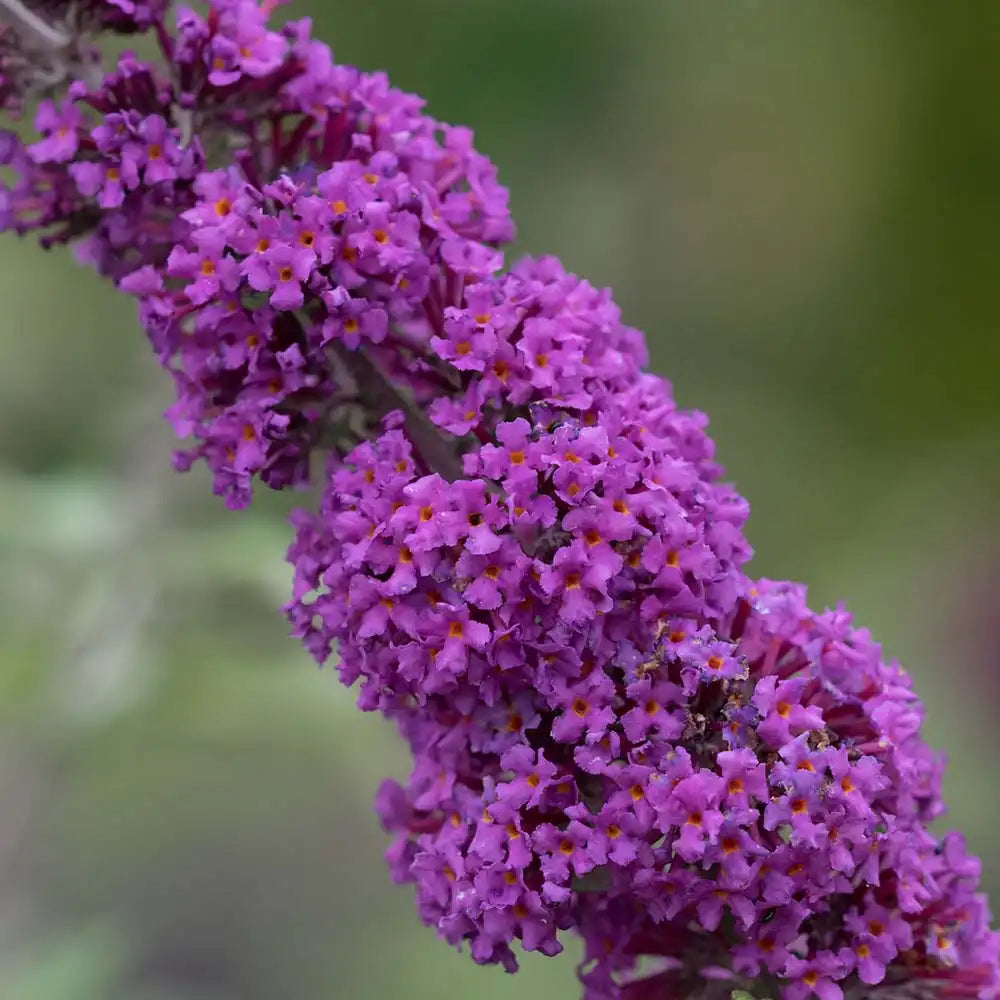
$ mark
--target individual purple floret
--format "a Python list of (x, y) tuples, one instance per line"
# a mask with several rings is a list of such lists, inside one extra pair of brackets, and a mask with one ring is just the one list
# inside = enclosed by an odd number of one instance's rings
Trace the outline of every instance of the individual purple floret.
[[(319, 511), (294, 514), (294, 592), (286, 610), (295, 633), (320, 663), (334, 655), (344, 684), (358, 684), (359, 707), (391, 717), (414, 755), (408, 783), (385, 782), (377, 797), (393, 878), (414, 884), (420, 917), (477, 961), (517, 969), (517, 948), (555, 955), (572, 932), (585, 942), (580, 975), (586, 1000), (724, 999), (736, 988), (775, 998), (997, 998), (999, 941), (960, 836), (931, 834), (929, 824), (941, 815), (941, 762), (919, 739), (923, 712), (906, 676), (842, 610), (812, 613), (799, 586), (745, 577), (747, 502), (721, 481), (703, 414), (676, 409), (668, 382), (647, 373), (642, 334), (624, 325), (609, 294), (566, 272), (553, 257), (522, 261), (504, 273), (501, 248), (514, 235), (504, 190), (467, 130), (437, 123), (381, 75), (338, 65), (303, 21), (270, 27), (271, 2), (213, 0), (205, 13), (181, 7), (170, 26), (162, 4), (127, 0), (73, 4), (0, 0), (0, 100), (15, 111), (25, 96), (41, 95), (33, 143), (0, 133), (0, 160), (18, 179), (0, 190), (0, 227), (66, 244), (138, 302), (142, 325), (178, 392), (167, 417), (190, 446), (174, 458), (181, 470), (203, 460), (230, 507), (249, 504), (255, 485), (321, 488)], [(150, 30), (160, 54), (152, 60), (125, 51), (110, 72), (96, 71), (95, 35)], [(53, 73), (25, 71), (40, 50)]]

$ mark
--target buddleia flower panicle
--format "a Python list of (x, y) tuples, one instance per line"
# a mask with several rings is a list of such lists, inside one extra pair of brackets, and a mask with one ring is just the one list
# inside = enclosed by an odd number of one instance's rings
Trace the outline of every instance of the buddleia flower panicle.
[[(0, 227), (72, 249), (135, 301), (154, 353), (177, 387), (168, 418), (187, 444), (174, 458), (181, 470), (203, 461), (230, 507), (248, 505), (255, 487), (319, 489), (319, 509), (293, 515), (291, 626), (308, 650), (358, 689), (358, 706), (391, 717), (413, 754), (409, 780), (382, 784), (375, 806), (393, 841), (387, 855), (393, 878), (414, 884), (420, 918), (477, 961), (517, 969), (516, 948), (555, 955), (571, 933), (584, 940), (580, 979), (586, 1000), (725, 997), (735, 989), (788, 999), (997, 997), (999, 944), (978, 886), (979, 865), (956, 834), (936, 835), (942, 763), (921, 740), (922, 709), (906, 675), (841, 608), (815, 614), (797, 584), (747, 578), (746, 501), (720, 478), (704, 414), (677, 409), (668, 382), (647, 372), (643, 335), (625, 325), (611, 297), (547, 257), (503, 264), (513, 232), (505, 191), (468, 130), (435, 122), (418, 98), (392, 88), (385, 76), (338, 64), (304, 19), (272, 27), (272, 2), (213, 0), (205, 13), (125, 0), (72, 4), (0, 0), (0, 96), (13, 114), (36, 102), (34, 141), (0, 136), (0, 159), (18, 178), (0, 190)], [(147, 33), (155, 42), (155, 59), (126, 51), (108, 68), (98, 65), (101, 35)]]

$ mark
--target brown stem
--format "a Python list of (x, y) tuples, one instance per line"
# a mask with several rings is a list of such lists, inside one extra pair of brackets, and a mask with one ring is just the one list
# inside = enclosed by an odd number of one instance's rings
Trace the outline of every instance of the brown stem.
[(367, 353), (363, 349), (350, 350), (340, 344), (334, 344), (332, 350), (357, 384), (362, 397), (368, 402), (370, 411), (378, 417), (399, 409), (404, 415), (406, 432), (412, 444), (419, 453), (428, 468), (451, 482), (462, 477), (461, 457), (420, 409), (394, 386)]
[(0, 0), (0, 21), (5, 21), (12, 26), (24, 42), (28, 43), (33, 49), (59, 52), (67, 48), (71, 39), (57, 28), (38, 15), (20, 0)]

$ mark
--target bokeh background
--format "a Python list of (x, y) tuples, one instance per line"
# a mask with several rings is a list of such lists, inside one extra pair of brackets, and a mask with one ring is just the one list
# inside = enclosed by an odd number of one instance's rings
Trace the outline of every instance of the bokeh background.
[[(341, 60), (389, 70), (396, 85), (425, 94), (438, 118), (471, 124), (510, 188), (523, 252), (553, 252), (596, 283), (612, 285), (628, 321), (647, 330), (656, 369), (672, 378), (680, 402), (709, 411), (721, 458), (751, 504), (756, 574), (808, 580), (816, 606), (843, 600), (911, 670), (928, 704), (928, 738), (949, 752), (950, 823), (963, 829), (984, 861), (986, 886), (1000, 892), (997, 785), (1000, 627), (1000, 339), (997, 328), (1000, 143), (1000, 5), (990, 2), (864, 4), (848, 0), (697, 3), (677, 0), (370, 0), (298, 2), (288, 12), (311, 14)], [(416, 924), (410, 890), (390, 885), (370, 802), (379, 779), (406, 766), (389, 727), (354, 710), (352, 697), (290, 641), (279, 612), (290, 580), (283, 558), (293, 497), (265, 496), (250, 513), (225, 512), (200, 470), (181, 477), (169, 471), (170, 433), (159, 419), (170, 393), (135, 324), (132, 308), (69, 260), (6, 237), (0, 244), (0, 989), (4, 1000), (355, 1000), (574, 997), (573, 956), (527, 962), (520, 978), (477, 968)]]

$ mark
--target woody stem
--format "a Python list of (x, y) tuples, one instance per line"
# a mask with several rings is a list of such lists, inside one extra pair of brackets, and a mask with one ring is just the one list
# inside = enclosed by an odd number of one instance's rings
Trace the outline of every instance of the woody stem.
[(12, 27), (22, 40), (35, 50), (61, 51), (69, 45), (70, 39), (67, 35), (38, 15), (20, 0), (0, 0), (0, 22), (6, 22)]

